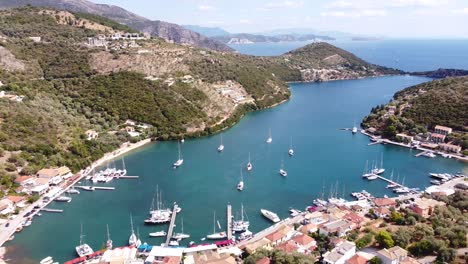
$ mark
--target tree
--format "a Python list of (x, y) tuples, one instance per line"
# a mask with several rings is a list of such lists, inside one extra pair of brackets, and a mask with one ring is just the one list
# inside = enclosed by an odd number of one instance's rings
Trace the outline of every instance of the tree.
[(386, 231), (383, 230), (379, 232), (376, 237), (376, 240), (380, 246), (386, 248), (390, 248), (394, 246), (394, 241), (391, 236), (387, 231)]
[(410, 242), (412, 236), (411, 231), (406, 228), (398, 228), (396, 232), (392, 233), (392, 238), (397, 246), (399, 246), (405, 249)]
[(381, 259), (377, 257), (372, 257), (374, 258), (370, 259), (369, 264), (382, 264), (382, 260)]

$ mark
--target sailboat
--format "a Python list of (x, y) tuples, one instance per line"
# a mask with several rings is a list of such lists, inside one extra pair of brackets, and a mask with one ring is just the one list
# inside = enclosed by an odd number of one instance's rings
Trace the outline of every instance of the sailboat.
[(176, 168), (182, 165), (184, 161), (181, 155), (180, 144), (179, 142), (178, 144), (178, 160), (173, 164), (174, 168)]
[(247, 164), (247, 171), (253, 170), (252, 169), (253, 167), (251, 162), (250, 155), (250, 151), (249, 153), (249, 160)]
[(107, 236), (106, 247), (109, 251), (110, 250), (113, 248), (113, 242), (110, 237), (109, 227), (110, 226), (106, 225), (107, 229)]
[(383, 152), (381, 156), (381, 161), (380, 168), (378, 168), (377, 163), (376, 161), (374, 168), (373, 170), (372, 168), (372, 173), (375, 174), (381, 174), (386, 171), (385, 170), (383, 167)]
[(293, 156), (294, 155), (294, 151), (292, 145), (292, 136), (290, 142), (290, 147), (288, 152), (289, 156)]
[(130, 216), (131, 224), (131, 234), (128, 241), (129, 246), (136, 246), (138, 238), (137, 237), (134, 231), (133, 225), (133, 221), (132, 216)]
[(282, 160), (281, 165), (281, 167), (279, 171), (280, 175), (284, 177), (286, 177), (288, 175), (286, 171), (284, 169), (284, 165)]
[(90, 246), (88, 244), (84, 243), (84, 238), (82, 225), (81, 223), (80, 239), (80, 243), (76, 248), (76, 252), (80, 258), (81, 257), (88, 255), (95, 253), (94, 252)]
[(352, 130), (352, 134), (356, 134), (358, 130), (355, 124), (355, 122), (354, 122)]
[(66, 202), (68, 203), (72, 201), (72, 197), (66, 195), (66, 192), (64, 195), (58, 196), (58, 197), (54, 199), (54, 201), (61, 202)]
[(183, 218), (181, 220), (182, 229), (181, 233), (174, 233), (172, 237), (177, 240), (180, 240), (185, 239), (190, 237), (190, 235), (184, 233), (184, 229)]
[(266, 141), (266, 143), (270, 144), (271, 143), (272, 143), (271, 128), (269, 130), (269, 136)]
[(244, 184), (242, 172), (242, 167), (240, 170), (240, 181), (237, 185), (237, 190), (242, 191), (244, 187)]
[(137, 238), (135, 246), (138, 248), (142, 243), (140, 239), (139, 230), (138, 226), (137, 228)]
[(145, 224), (162, 224), (166, 223), (170, 221), (172, 212), (170, 210), (166, 209), (162, 209), (162, 192), (159, 192), (158, 186), (156, 189), (156, 208), (154, 208), (154, 197), (151, 204), (150, 212), (149, 210), (150, 217), (148, 219), (144, 220)]
[(222, 134), (221, 136), (221, 140), (220, 144), (217, 149), (219, 151), (217, 152), (222, 152), (224, 150), (223, 139)]
[(236, 232), (242, 232), (247, 231), (250, 223), (248, 222), (250, 221), (244, 221), (244, 216), (245, 212), (244, 211), (243, 204), (241, 204), (241, 219), (233, 222), (232, 230)]
[[(216, 233), (216, 220), (215, 213), (214, 211), (213, 222), (213, 233), (206, 236), (207, 239), (215, 240), (219, 239), (223, 239), (227, 237), (227, 235), (224, 231)], [(219, 220), (218, 222), (218, 226), (221, 230), (219, 222)]]

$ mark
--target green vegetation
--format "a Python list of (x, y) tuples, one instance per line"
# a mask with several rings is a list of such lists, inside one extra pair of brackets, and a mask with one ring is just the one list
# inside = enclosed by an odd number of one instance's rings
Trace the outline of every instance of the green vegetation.
[(274, 250), (268, 251), (270, 250), (261, 249), (244, 259), (244, 264), (255, 264), (259, 260), (265, 257), (269, 257), (271, 262), (271, 263), (284, 264), (298, 264), (315, 263), (315, 260), (310, 256), (298, 253), (287, 253), (283, 251), (279, 250)]
[[(466, 109), (468, 109), (468, 77), (458, 77), (456, 78), (447, 78), (440, 80), (436, 80), (407, 88), (395, 94), (392, 101), (388, 104), (375, 107), (371, 110), (371, 114), (364, 118), (362, 125), (366, 128), (373, 127), (379, 130), (377, 132), (387, 138), (394, 139), (396, 134), (404, 132), (410, 135), (415, 135), (426, 132), (432, 129), (437, 125), (442, 125), (451, 127), (457, 130), (446, 138), (446, 142), (452, 142), (459, 145), (464, 149), (468, 149), (468, 135), (465, 130), (468, 125), (468, 121), (466, 113)], [(395, 107), (395, 115), (388, 114), (390, 107)]]
[(103, 25), (111, 28), (115, 30), (120, 31), (132, 33), (138, 33), (140, 32), (126, 25), (122, 24), (119, 23), (105, 17), (100, 16), (88, 13), (78, 12), (74, 12), (76, 13), (72, 13), (79, 19), (80, 18), (89, 20), (97, 24)]
[(383, 230), (376, 235), (376, 241), (381, 247), (386, 248), (390, 248), (394, 246), (394, 242), (390, 234), (387, 232)]

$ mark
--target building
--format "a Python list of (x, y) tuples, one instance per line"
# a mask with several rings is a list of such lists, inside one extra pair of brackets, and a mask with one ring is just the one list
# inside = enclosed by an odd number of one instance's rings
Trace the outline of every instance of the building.
[(321, 227), (320, 226), (319, 233), (322, 234), (327, 235), (335, 233), (340, 237), (345, 236), (348, 231), (352, 230), (351, 225), (351, 223), (346, 220), (339, 219), (325, 224)]
[(306, 254), (309, 253), (315, 249), (317, 245), (316, 240), (309, 236), (310, 235), (301, 234), (298, 236), (293, 237), (291, 241), (293, 241), (295, 245), (296, 245), (298, 249), (297, 250), (298, 252)]
[(433, 143), (425, 142), (423, 143), (421, 143), (420, 146), (428, 149), (433, 149), (433, 150), (438, 148), (438, 145)]
[(36, 37), (32, 36), (34, 37), (29, 37), (29, 39), (30, 39), (34, 42), (39, 43), (37, 42), (41, 42), (41, 37), (35, 36)]
[(365, 219), (357, 214), (351, 211), (345, 215), (344, 214), (343, 219), (347, 220), (352, 223), (356, 225), (357, 226), (361, 226)]
[(85, 133), (85, 134), (87, 138), (87, 140), (97, 139), (96, 138), (98, 137), (99, 133), (94, 130), (87, 130)]
[(383, 249), (378, 251), (376, 256), (382, 260), (382, 264), (398, 264), (407, 257), (407, 251), (401, 248), (401, 247), (396, 246), (388, 249)]
[(128, 119), (127, 119), (124, 124), (130, 126), (135, 126), (136, 124), (136, 122), (132, 120)]
[(106, 39), (104, 35), (100, 34), (95, 37), (89, 37), (88, 40), (88, 45), (92, 47), (104, 47), (108, 44), (107, 43)]
[(461, 146), (454, 145), (449, 143), (439, 143), (439, 149), (447, 152), (451, 152), (458, 153), (462, 150)]
[(407, 135), (403, 133), (398, 133), (400, 134), (396, 134), (396, 138), (402, 141), (408, 143), (410, 143), (415, 139), (411, 136)]
[(432, 141), (436, 143), (443, 143), (445, 139), (446, 136), (442, 134), (435, 133), (431, 133), (431, 137), (430, 135), (431, 142)]
[(56, 168), (50, 168), (46, 169), (42, 169), (36, 173), (38, 178), (47, 179), (49, 185), (56, 185), (62, 181), (62, 179), (59, 172)]
[(23, 187), (30, 187), (34, 185), (35, 183), (35, 178), (31, 176), (20, 176), (15, 179), (15, 183), (16, 183)]
[(27, 197), (23, 196), (10, 195), (5, 198), (9, 200), (13, 203), (13, 206), (22, 208), (25, 207), (26, 198)]
[(389, 209), (385, 207), (379, 207), (375, 209), (374, 212), (375, 215), (380, 218), (385, 218), (389, 217), (391, 213)]
[(375, 205), (375, 206), (380, 207), (389, 207), (396, 206), (397, 204), (395, 200), (388, 198), (377, 198), (373, 201)]
[(355, 254), (354, 256), (349, 259), (344, 263), (349, 264), (365, 264), (369, 263), (369, 259), (368, 259), (364, 257), (359, 254)]
[(267, 239), (271, 242), (270, 245), (273, 246), (279, 245), (279, 244), (288, 240), (292, 237), (293, 230), (290, 226), (286, 225), (283, 226), (283, 227), (277, 230), (277, 231), (270, 234), (265, 237)]
[(426, 218), (432, 215), (433, 212), (436, 206), (445, 206), (445, 202), (437, 201), (432, 199), (422, 198), (418, 198), (420, 199), (416, 199), (414, 203), (411, 207), (412, 210), (419, 215)]
[(309, 213), (305, 215), (305, 219), (306, 219), (312, 224), (319, 225), (324, 223), (328, 221), (329, 219), (328, 215), (325, 215), (321, 212), (316, 211), (316, 212)]
[(452, 133), (452, 128), (439, 125), (436, 125), (434, 129), (435, 133), (441, 134), (444, 135), (448, 135)]
[(244, 248), (247, 253), (251, 254), (255, 253), (257, 249), (266, 248), (267, 248), (271, 241), (265, 238), (263, 238), (261, 239), (256, 241), (248, 244)]
[(276, 249), (281, 250), (287, 253), (299, 252), (299, 248), (296, 243), (290, 240), (287, 241), (277, 246)]
[(323, 254), (323, 264), (345, 264), (345, 262), (354, 256), (356, 252), (356, 247), (354, 243), (353, 242), (345, 241), (331, 251), (329, 251)]
[(305, 234), (312, 233), (316, 232), (318, 230), (318, 226), (317, 225), (313, 223), (308, 223), (310, 224), (303, 225), (300, 229), (301, 232)]
[(14, 212), (14, 208), (15, 209), (13, 204), (10, 200), (5, 198), (0, 200), (0, 215), (6, 215), (11, 213)]

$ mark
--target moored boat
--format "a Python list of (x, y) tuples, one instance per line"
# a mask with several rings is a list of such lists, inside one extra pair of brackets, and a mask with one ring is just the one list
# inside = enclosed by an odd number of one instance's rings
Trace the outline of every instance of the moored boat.
[[(216, 220), (215, 213), (214, 211), (213, 222), (213, 233), (206, 236), (207, 239), (214, 240), (223, 239), (227, 237), (227, 236), (226, 232), (222, 231), (220, 232), (216, 232)], [(221, 228), (218, 220), (218, 226), (221, 230)]]
[(82, 226), (81, 224), (80, 239), (80, 244), (75, 248), (76, 252), (79, 257), (83, 257), (94, 253), (94, 252), (90, 246), (84, 242), (84, 236), (82, 230)]
[(182, 157), (180, 147), (180, 143), (178, 143), (178, 159), (173, 165), (174, 168), (176, 168), (180, 167), (183, 163), (184, 161)]
[(244, 211), (243, 204), (241, 204), (241, 219), (239, 220), (234, 220), (232, 224), (232, 230), (235, 232), (242, 232), (247, 230), (250, 224), (250, 222), (249, 221), (245, 221), (244, 218), (245, 213)]
[(149, 236), (152, 237), (163, 237), (167, 235), (168, 234), (164, 231), (159, 231), (150, 233), (149, 232)]
[(270, 211), (265, 209), (261, 209), (260, 211), (262, 215), (271, 221), (275, 223), (279, 222), (280, 220), (280, 219), (276, 213)]

